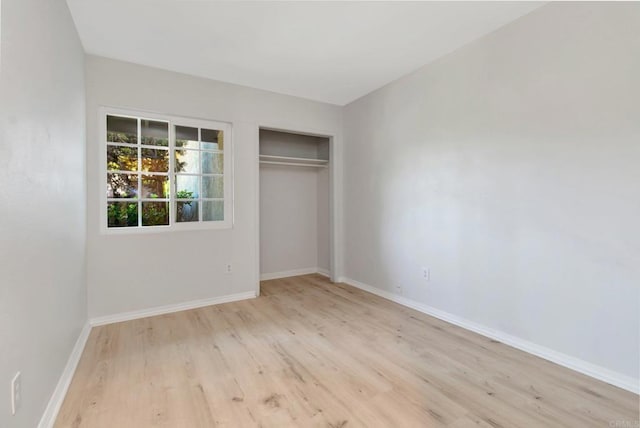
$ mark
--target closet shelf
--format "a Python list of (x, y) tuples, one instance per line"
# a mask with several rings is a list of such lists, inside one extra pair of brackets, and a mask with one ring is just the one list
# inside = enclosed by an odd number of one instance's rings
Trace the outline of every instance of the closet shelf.
[(267, 164), (297, 166), (317, 167), (322, 168), (327, 167), (329, 160), (307, 158), (303, 158), (282, 156), (264, 155), (259, 156), (260, 163)]

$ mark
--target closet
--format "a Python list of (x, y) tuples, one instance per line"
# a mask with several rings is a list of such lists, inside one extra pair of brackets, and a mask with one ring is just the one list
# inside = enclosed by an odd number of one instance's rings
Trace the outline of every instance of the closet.
[(330, 269), (330, 168), (330, 138), (277, 130), (259, 129), (260, 216), (260, 279), (269, 279), (318, 272), (329, 275)]

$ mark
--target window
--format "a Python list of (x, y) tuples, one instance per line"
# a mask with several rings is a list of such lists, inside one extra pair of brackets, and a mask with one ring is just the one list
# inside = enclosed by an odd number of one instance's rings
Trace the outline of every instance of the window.
[(193, 229), (202, 228), (223, 228), (231, 226), (230, 125), (225, 123), (149, 115), (138, 115), (128, 112), (109, 110), (101, 113), (102, 128), (100, 132), (104, 142), (104, 177), (106, 185), (103, 225), (110, 231)]

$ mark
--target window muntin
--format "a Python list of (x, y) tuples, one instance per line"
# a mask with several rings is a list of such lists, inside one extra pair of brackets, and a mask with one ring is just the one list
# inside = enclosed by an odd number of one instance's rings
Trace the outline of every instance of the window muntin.
[(103, 134), (106, 138), (105, 150), (106, 204), (106, 218), (103, 223), (108, 230), (159, 229), (206, 227), (229, 227), (231, 210), (230, 167), (225, 149), (225, 139), (230, 137), (230, 125), (223, 123), (167, 118), (148, 118), (114, 112), (106, 112), (103, 117), (105, 126)]

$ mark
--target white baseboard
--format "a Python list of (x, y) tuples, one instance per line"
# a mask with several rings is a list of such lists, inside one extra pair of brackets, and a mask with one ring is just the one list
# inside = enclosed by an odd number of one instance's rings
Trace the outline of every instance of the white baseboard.
[(331, 274), (329, 270), (321, 268), (317, 268), (317, 272), (316, 273), (318, 274), (326, 277), (329, 278), (331, 277)]
[(48, 404), (38, 425), (38, 428), (51, 428), (54, 424), (67, 392), (83, 352), (91, 330), (91, 325), (87, 322), (82, 329), (69, 357), (67, 363), (50, 399)]
[(312, 268), (307, 268), (284, 271), (271, 273), (261, 274), (260, 279), (261, 281), (268, 280), (283, 278), (308, 274), (319, 273), (319, 269), (316, 267), (310, 267)]
[(91, 318), (89, 322), (91, 326), (97, 326), (132, 320), (193, 309), (218, 304), (231, 302), (258, 297), (256, 291), (248, 291), (250, 292), (237, 293), (229, 295), (192, 301), (140, 310), (121, 313), (110, 315)]
[(640, 395), (640, 384), (639, 380), (551, 349), (497, 330), (489, 328), (463, 318), (404, 297), (343, 276), (339, 281), (350, 285), (434, 317), (498, 341), (536, 356), (602, 381)]

